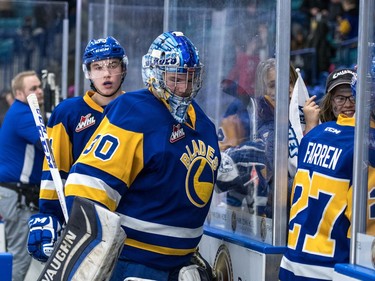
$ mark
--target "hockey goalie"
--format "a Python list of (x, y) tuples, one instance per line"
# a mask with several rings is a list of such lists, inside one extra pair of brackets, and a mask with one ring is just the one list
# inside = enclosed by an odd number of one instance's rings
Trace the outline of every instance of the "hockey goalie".
[[(153, 41), (148, 52), (143, 58), (143, 73), (144, 81), (149, 87), (121, 95), (107, 105), (104, 112), (105, 116), (70, 170), (63, 190), (69, 211), (72, 197), (84, 197), (119, 215), (127, 236), (110, 280), (123, 281), (128, 278), (158, 280), (200, 280), (213, 280), (202, 278), (200, 269), (208, 270), (212, 276), (211, 268), (202, 264), (195, 264), (191, 261), (203, 234), (203, 227), (209, 208), (220, 162), (220, 154), (215, 126), (193, 99), (201, 87), (202, 69), (203, 65), (199, 60), (198, 52), (192, 42), (181, 31), (163, 33)], [(111, 266), (120, 249), (115, 247), (109, 250), (108, 260), (100, 264), (96, 262), (90, 246), (83, 247), (71, 246), (74, 235), (69, 231), (72, 218), (77, 216), (71, 210), (67, 227), (59, 245), (48, 260), (49, 265), (44, 271), (40, 280), (106, 280), (105, 276), (101, 279), (78, 275), (80, 268), (91, 265), (91, 261), (97, 265), (89, 268), (98, 268), (107, 263)], [(84, 70), (88, 72), (120, 72), (120, 63), (109, 61)], [(59, 259), (63, 257), (70, 246), (84, 255), (76, 261), (64, 258), (64, 264), (59, 264)], [(52, 217), (46, 219), (41, 227), (58, 229), (57, 221)], [(48, 241), (52, 239), (48, 235), (40, 256), (49, 253)], [(63, 267), (64, 279), (60, 279), (54, 271), (57, 266)], [(78, 226), (88, 225), (88, 216), (81, 210), (83, 214)], [(39, 220), (30, 221), (30, 229), (38, 227)], [(164, 63), (171, 63), (171, 67), (165, 68)], [(34, 249), (29, 245), (30, 253), (39, 249)], [(158, 93), (167, 96), (157, 98)], [(58, 139), (53, 137), (52, 143)], [(172, 93), (175, 98), (170, 100)], [(179, 85), (177, 90), (175, 83)]]

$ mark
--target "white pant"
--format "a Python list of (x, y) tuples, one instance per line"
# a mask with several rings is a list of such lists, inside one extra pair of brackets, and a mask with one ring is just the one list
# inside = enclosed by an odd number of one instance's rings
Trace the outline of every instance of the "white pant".
[(29, 230), (28, 225), (28, 221), (32, 213), (27, 206), (18, 207), (18, 194), (13, 190), (0, 186), (0, 214), (3, 218), (5, 230), (5, 235), (7, 252), (11, 253), (13, 255), (12, 276), (12, 281), (23, 281), (29, 267), (31, 261), (31, 257), (27, 251), (27, 243)]

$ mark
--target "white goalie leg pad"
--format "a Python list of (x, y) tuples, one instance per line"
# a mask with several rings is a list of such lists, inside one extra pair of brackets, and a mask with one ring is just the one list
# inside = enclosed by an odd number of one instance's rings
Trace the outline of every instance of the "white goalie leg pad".
[(200, 274), (198, 270), (199, 266), (194, 264), (195, 265), (191, 265), (181, 268), (180, 273), (179, 271), (178, 281), (200, 281), (201, 279)]
[(156, 280), (150, 279), (146, 279), (137, 277), (128, 277), (123, 281), (158, 281)]
[(121, 221), (118, 215), (102, 207), (94, 205), (100, 220), (102, 229), (102, 237), (101, 242), (98, 243), (82, 261), (81, 265), (78, 268), (71, 280), (73, 281), (90, 280), (96, 281), (109, 280), (111, 276), (119, 255), (124, 245), (124, 241), (126, 237), (125, 233), (121, 226)]
[(61, 238), (55, 248), (51, 256), (48, 260), (38, 280), (39, 281), (50, 281), (54, 280), (65, 281), (100, 281), (109, 280), (123, 246), (126, 236), (124, 231), (121, 226), (120, 217), (116, 214), (86, 199), (77, 197), (75, 199), (68, 223)]

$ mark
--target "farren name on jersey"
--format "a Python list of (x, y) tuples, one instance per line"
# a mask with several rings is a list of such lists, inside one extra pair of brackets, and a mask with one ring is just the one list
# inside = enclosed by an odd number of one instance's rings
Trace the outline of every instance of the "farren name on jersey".
[(342, 152), (342, 149), (332, 146), (325, 145), (319, 143), (309, 142), (307, 146), (303, 162), (316, 165), (325, 168), (335, 170), (337, 163)]

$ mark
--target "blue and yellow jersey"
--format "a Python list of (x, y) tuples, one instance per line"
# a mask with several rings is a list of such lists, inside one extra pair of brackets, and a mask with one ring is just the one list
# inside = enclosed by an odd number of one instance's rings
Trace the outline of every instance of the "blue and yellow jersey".
[[(91, 97), (95, 92), (89, 91), (82, 97), (76, 97), (64, 100), (53, 111), (47, 125), (47, 132), (51, 141), (51, 145), (62, 180), (64, 183), (68, 175), (69, 171), (73, 164), (78, 158), (83, 149), (103, 118), (104, 109), (100, 105), (96, 104)], [(39, 203), (40, 212), (53, 214), (59, 217), (61, 221), (64, 221), (54, 184), (52, 178), (47, 162), (44, 160)]]
[[(368, 193), (367, 212), (367, 217), (366, 234), (370, 235), (375, 236), (375, 163), (370, 163), (373, 165), (369, 166), (368, 175)], [(374, 154), (373, 157), (375, 157)]]
[(354, 132), (354, 118), (347, 118), (340, 115), (337, 122), (328, 122), (316, 127), (303, 138), (299, 149), (298, 162), (298, 168), (293, 184), (288, 237), (288, 246), (281, 263), (279, 280), (295, 280), (291, 277), (298, 276), (300, 280), (332, 280), (335, 263), (345, 263), (349, 262), (350, 240), (351, 193), (353, 166)]
[(182, 124), (177, 123), (163, 102), (158, 101), (153, 94), (144, 89), (121, 96), (107, 106), (103, 120), (73, 167), (66, 183), (65, 191), (69, 208), (75, 195), (95, 201), (120, 214), (127, 237), (121, 256), (161, 269), (169, 269), (181, 265), (187, 261), (195, 250), (203, 233), (203, 224), (210, 207), (211, 198), (220, 162), (220, 155), (215, 126), (194, 101), (188, 109), (189, 122)]
[(5, 118), (0, 131), (0, 182), (10, 182), (17, 183), (21, 182), (27, 184), (34, 184), (39, 185), (41, 176), (44, 153), (40, 142), (38, 130), (35, 124), (33, 116), (28, 104), (16, 100), (9, 109), (5, 116)]
[(369, 135), (369, 153), (368, 158), (369, 162), (368, 173), (368, 195), (367, 218), (366, 233), (370, 235), (375, 236), (375, 121), (372, 121)]

